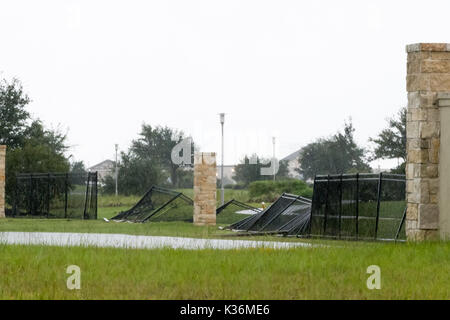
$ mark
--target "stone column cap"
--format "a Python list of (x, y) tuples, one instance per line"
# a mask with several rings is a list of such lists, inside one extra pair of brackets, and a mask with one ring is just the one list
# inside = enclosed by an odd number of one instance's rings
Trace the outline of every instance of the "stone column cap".
[(6, 145), (0, 145), (0, 150), (6, 150)]
[(407, 53), (414, 52), (426, 51), (441, 52), (446, 52), (450, 51), (450, 43), (416, 43), (414, 44), (410, 44), (406, 46), (406, 51)]
[(214, 152), (195, 152), (194, 155), (194, 165), (196, 164), (200, 164), (204, 162), (207, 164), (215, 164), (216, 160), (216, 153)]
[(195, 154), (206, 156), (214, 156), (217, 154), (214, 152), (195, 152)]

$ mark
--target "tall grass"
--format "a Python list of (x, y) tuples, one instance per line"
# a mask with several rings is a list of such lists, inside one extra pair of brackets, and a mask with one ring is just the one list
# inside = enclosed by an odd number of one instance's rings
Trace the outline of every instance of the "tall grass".
[(103, 195), (99, 194), (98, 197), (98, 206), (99, 208), (108, 207), (131, 207), (135, 205), (141, 198), (141, 196), (131, 196), (117, 195), (119, 196), (111, 195)]
[[(134, 250), (99, 248), (68, 248), (0, 245), (0, 299), (450, 299), (450, 243), (424, 243), (403, 245), (383, 244), (367, 244), (363, 246), (352, 246), (305, 248), (284, 250), (260, 249), (228, 250), (224, 251), (204, 250), (193, 251), (168, 249), (148, 250)], [(81, 290), (67, 290), (66, 285), (66, 267), (73, 264), (81, 267)], [(369, 290), (366, 285), (369, 265), (378, 265), (381, 269), (381, 290)]]

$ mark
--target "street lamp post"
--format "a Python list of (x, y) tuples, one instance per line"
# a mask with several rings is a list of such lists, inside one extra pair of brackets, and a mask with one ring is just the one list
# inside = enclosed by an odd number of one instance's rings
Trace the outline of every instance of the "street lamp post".
[(117, 165), (118, 157), (118, 144), (115, 144), (115, 195), (118, 196), (118, 163)]
[(225, 113), (220, 113), (221, 133), (221, 205), (225, 204), (224, 203), (224, 183), (223, 179), (224, 171), (224, 129)]

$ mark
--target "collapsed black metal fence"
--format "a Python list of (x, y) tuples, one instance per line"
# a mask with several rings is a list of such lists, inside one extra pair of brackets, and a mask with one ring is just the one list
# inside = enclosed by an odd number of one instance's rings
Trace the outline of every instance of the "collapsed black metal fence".
[(216, 209), (216, 222), (220, 224), (227, 224), (234, 223), (238, 221), (241, 221), (244, 217), (248, 217), (261, 212), (263, 210), (241, 202), (234, 199), (231, 199)]
[(316, 176), (314, 183), (314, 189), (308, 235), (327, 238), (375, 240), (397, 240), (405, 239), (404, 221), (406, 216), (405, 187), (405, 175), (381, 173), (379, 174), (351, 174)]
[(230, 229), (249, 232), (276, 233), (281, 233), (290, 234), (304, 230), (308, 223), (311, 207), (311, 200), (300, 196), (286, 193), (284, 193), (270, 206), (262, 212), (253, 215), (235, 223), (229, 226)]
[(82, 219), (97, 219), (97, 197), (98, 193), (97, 176), (97, 172), (89, 172), (85, 174), (61, 173), (29, 173), (16, 175), (16, 184), (12, 210), (9, 215), (13, 217), (30, 217), (53, 218)]
[(162, 221), (180, 221), (191, 222), (193, 219), (193, 214), (192, 210), (193, 206), (193, 201), (182, 193), (156, 186), (152, 186), (137, 203), (133, 207), (126, 211), (121, 212), (111, 219), (118, 221), (141, 222), (146, 222), (151, 221), (155, 222)]
[(405, 185), (406, 181), (404, 175), (382, 173), (378, 174), (361, 174), (321, 175), (315, 176), (312, 200), (290, 194), (282, 194), (273, 204), (263, 211), (247, 217), (230, 225), (228, 229), (249, 233), (274, 233), (302, 237), (313, 237), (358, 240), (402, 240), (406, 239), (404, 222), (406, 217)]

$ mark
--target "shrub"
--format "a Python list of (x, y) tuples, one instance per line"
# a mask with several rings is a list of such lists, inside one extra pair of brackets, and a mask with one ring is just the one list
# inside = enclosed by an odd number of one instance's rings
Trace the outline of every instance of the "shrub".
[(246, 189), (246, 185), (243, 183), (237, 183), (233, 184), (228, 184), (224, 186), (225, 189), (242, 190)]
[(298, 195), (305, 197), (312, 198), (313, 190), (304, 181), (291, 179), (289, 180), (285, 180), (273, 181), (269, 180), (261, 181), (257, 181), (250, 183), (248, 188), (250, 200), (254, 202), (266, 201), (271, 202), (277, 198), (283, 193), (290, 193)]

